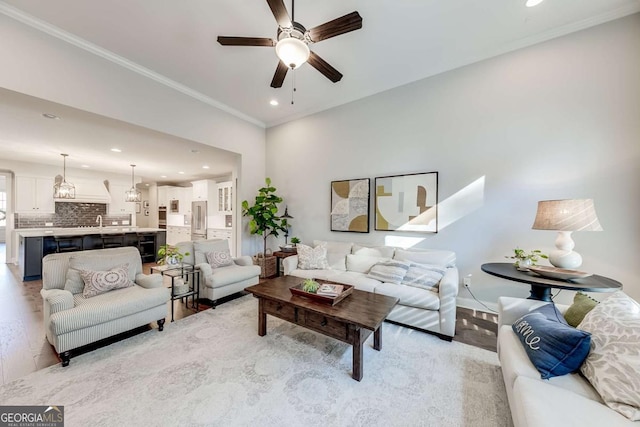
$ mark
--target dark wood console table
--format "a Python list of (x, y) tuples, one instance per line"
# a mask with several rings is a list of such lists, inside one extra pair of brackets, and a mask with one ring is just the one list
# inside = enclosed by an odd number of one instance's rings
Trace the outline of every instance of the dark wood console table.
[(516, 269), (512, 263), (488, 263), (481, 266), (482, 271), (501, 278), (531, 285), (530, 295), (527, 299), (532, 299), (546, 301), (551, 301), (551, 290), (552, 288), (576, 291), (593, 292), (611, 292), (622, 288), (622, 284), (615, 280), (602, 276), (594, 275), (584, 278), (565, 280), (544, 277), (529, 271), (520, 271)]

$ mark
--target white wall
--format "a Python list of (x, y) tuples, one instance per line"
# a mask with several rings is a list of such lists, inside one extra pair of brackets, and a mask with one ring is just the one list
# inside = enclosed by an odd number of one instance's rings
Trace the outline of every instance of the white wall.
[[(242, 156), (237, 169), (239, 192), (238, 200), (249, 198), (262, 183), (265, 175), (265, 133), (264, 129), (117, 65), (0, 14), (0, 40), (11, 40), (11, 43), (0, 43), (0, 57), (4, 58), (0, 72), (0, 87), (48, 100), (216, 147), (238, 153)], [(244, 254), (253, 254), (252, 241), (242, 227), (237, 227), (240, 246)]]
[[(513, 248), (552, 250), (556, 232), (531, 230), (538, 200), (562, 198), (593, 198), (604, 232), (573, 233), (577, 249), (585, 258), (581, 269), (620, 280), (629, 295), (640, 301), (640, 286), (635, 269), (640, 247), (640, 111), (640, 14), (635, 15), (443, 74), (267, 130), (267, 171), (294, 216), (291, 233), (308, 243), (314, 239), (384, 243), (394, 236), (419, 238), (418, 247), (445, 248), (456, 250), (461, 276), (472, 274), (472, 290), (482, 300), (495, 304), (499, 295), (528, 296), (528, 286), (491, 277), (480, 270), (481, 263), (503, 261)], [(434, 234), (372, 232), (368, 234), (329, 232), (330, 181), (438, 170), (441, 232)], [(572, 294), (564, 291), (557, 300), (570, 301)], [(470, 295), (461, 288), (461, 304)]]

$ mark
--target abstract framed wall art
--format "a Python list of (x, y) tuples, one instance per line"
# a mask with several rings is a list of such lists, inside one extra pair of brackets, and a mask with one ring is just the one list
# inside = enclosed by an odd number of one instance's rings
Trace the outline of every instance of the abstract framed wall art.
[(438, 233), (438, 217), (437, 213), (438, 193), (438, 172), (423, 173), (379, 177), (375, 177), (375, 230), (388, 231), (406, 231), (432, 233)]
[(370, 178), (364, 178), (362, 179), (331, 181), (331, 231), (337, 231), (369, 233), (370, 188)]

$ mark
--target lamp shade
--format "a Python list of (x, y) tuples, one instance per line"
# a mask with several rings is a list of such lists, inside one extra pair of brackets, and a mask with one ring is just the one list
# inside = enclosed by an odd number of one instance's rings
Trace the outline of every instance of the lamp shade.
[(292, 69), (297, 68), (308, 60), (310, 53), (309, 46), (301, 40), (294, 37), (288, 37), (280, 40), (276, 45), (275, 50), (278, 57), (283, 63)]
[(597, 217), (592, 199), (567, 199), (565, 200), (555, 200), (539, 201), (536, 215), (532, 229), (541, 230), (572, 231), (603, 231)]

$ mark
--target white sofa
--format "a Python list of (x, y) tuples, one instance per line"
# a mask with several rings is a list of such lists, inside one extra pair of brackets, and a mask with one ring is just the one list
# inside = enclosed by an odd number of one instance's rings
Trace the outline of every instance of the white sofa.
[(192, 264), (201, 271), (200, 298), (211, 300), (215, 304), (216, 300), (241, 291), (246, 287), (259, 283), (260, 267), (253, 265), (252, 257), (246, 256), (233, 258), (233, 265), (217, 268), (213, 268), (208, 264), (205, 253), (210, 251), (229, 252), (228, 239), (211, 239), (205, 240), (181, 242), (176, 245), (182, 253), (190, 253), (183, 258), (183, 262)]
[[(397, 297), (399, 301), (386, 320), (431, 332), (450, 342), (455, 333), (456, 311), (456, 301), (459, 285), (459, 275), (455, 263), (455, 252), (445, 250), (407, 249), (384, 246), (369, 247), (347, 242), (325, 242), (327, 250), (328, 269), (303, 270), (298, 267), (298, 256), (286, 257), (282, 262), (285, 275), (331, 281), (352, 285), (357, 289)], [(442, 266), (446, 268), (446, 272), (440, 281), (436, 291), (406, 285), (382, 282), (366, 276), (375, 260), (390, 259)], [(314, 246), (323, 243), (314, 240)]]
[[(605, 427), (624, 426), (638, 426), (637, 422), (631, 421), (604, 404), (599, 394), (580, 373), (573, 373), (544, 380), (531, 362), (519, 340), (511, 326), (520, 317), (534, 309), (549, 303), (540, 301), (507, 297), (499, 297), (498, 355), (502, 368), (503, 376), (513, 420), (515, 427), (582, 426)], [(557, 304), (558, 309), (563, 313), (569, 307)]]
[[(63, 367), (69, 364), (71, 350), (156, 321), (161, 332), (167, 312), (167, 302), (170, 298), (170, 291), (162, 285), (162, 279), (157, 275), (146, 275), (142, 273), (141, 255), (136, 247), (123, 247), (119, 248), (52, 254), (43, 257), (43, 289), (42, 289), (44, 324), (47, 339), (60, 355)], [(128, 278), (136, 284), (132, 286), (113, 290), (88, 298), (83, 297), (82, 281), (77, 270), (104, 271), (123, 264), (128, 264)]]

